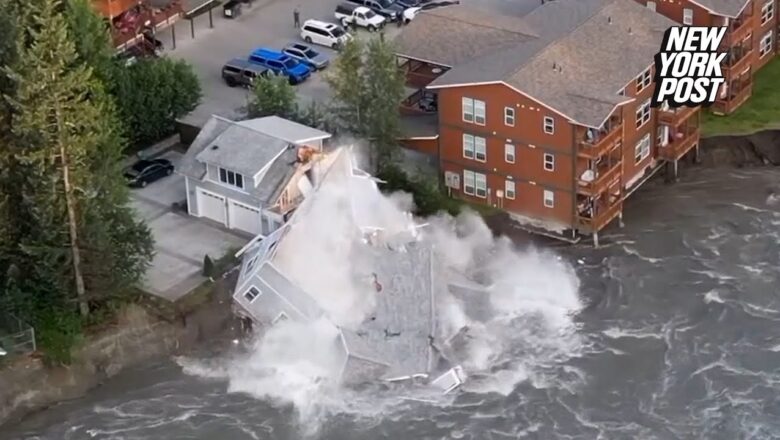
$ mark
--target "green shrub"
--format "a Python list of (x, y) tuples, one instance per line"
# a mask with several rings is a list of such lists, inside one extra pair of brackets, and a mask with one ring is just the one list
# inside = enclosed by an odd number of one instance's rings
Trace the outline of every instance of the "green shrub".
[(81, 329), (83, 325), (78, 314), (74, 311), (70, 311), (66, 309), (55, 309), (51, 308), (40, 312), (35, 321), (36, 341), (39, 350), (43, 352), (46, 361), (53, 364), (70, 364), (71, 358), (73, 348), (80, 339), (82, 335)]
[(457, 215), (460, 211), (461, 206), (459, 202), (448, 197), (442, 190), (439, 184), (434, 178), (422, 177), (409, 177), (401, 168), (394, 164), (390, 164), (383, 167), (376, 176), (385, 183), (380, 186), (383, 191), (401, 191), (409, 193), (413, 196), (415, 207), (415, 214), (424, 217), (432, 215), (442, 211), (445, 211), (452, 215)]

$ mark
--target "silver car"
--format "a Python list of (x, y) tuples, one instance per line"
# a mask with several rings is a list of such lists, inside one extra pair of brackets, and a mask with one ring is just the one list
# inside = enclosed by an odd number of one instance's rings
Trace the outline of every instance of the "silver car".
[(325, 68), (329, 65), (329, 61), (328, 57), (320, 53), (307, 45), (299, 43), (294, 43), (285, 47), (282, 52), (295, 59), (307, 65), (316, 70), (321, 70)]

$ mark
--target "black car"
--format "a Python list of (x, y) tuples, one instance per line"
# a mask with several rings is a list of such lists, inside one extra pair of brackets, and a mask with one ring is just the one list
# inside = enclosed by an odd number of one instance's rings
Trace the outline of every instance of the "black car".
[(347, 0), (350, 2), (358, 5), (367, 7), (376, 13), (385, 17), (388, 21), (392, 22), (399, 21), (405, 8), (401, 5), (391, 0)]
[(173, 164), (167, 159), (142, 160), (138, 161), (126, 170), (124, 174), (129, 186), (134, 187), (144, 187), (153, 182), (163, 177), (171, 175), (174, 170)]

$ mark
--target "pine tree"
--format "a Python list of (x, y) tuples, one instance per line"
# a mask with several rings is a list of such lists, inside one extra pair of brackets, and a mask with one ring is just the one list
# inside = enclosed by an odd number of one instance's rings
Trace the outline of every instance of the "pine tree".
[(91, 0), (67, 0), (65, 14), (67, 19), (69, 35), (75, 44), (76, 51), (81, 61), (88, 66), (92, 67), (94, 75), (109, 90), (113, 89), (114, 70), (119, 67), (114, 58), (114, 49), (112, 45), (111, 37), (106, 27), (104, 19), (97, 14)]
[(339, 121), (342, 129), (360, 136), (366, 135), (362, 116), (366, 102), (363, 73), (364, 64), (363, 59), (364, 47), (360, 40), (352, 39), (346, 44), (328, 75), (326, 75), (326, 80), (333, 94), (334, 102), (332, 110)]
[(80, 62), (65, 19), (56, 9), (61, 6), (57, 0), (41, 0), (42, 6), (35, 10), (29, 31), (31, 38), (29, 46), (18, 44), (18, 58), (11, 75), (16, 87), (13, 99), (13, 140), (12, 151), (22, 178), (15, 189), (24, 196), (14, 211), (30, 220), (20, 241), (19, 263), (27, 284), (23, 290), (34, 292), (47, 292), (53, 303), (76, 304), (82, 316), (88, 314), (90, 301), (98, 303), (106, 296), (124, 292), (142, 275), (151, 256), (152, 243), (147, 227), (133, 219), (132, 213), (127, 206), (128, 196), (120, 170), (122, 141), (118, 134), (115, 110), (102, 92), (102, 87), (92, 74), (92, 70)]
[(290, 119), (296, 119), (298, 112), (295, 91), (285, 76), (279, 75), (271, 75), (267, 77), (259, 77), (255, 82), (253, 89), (253, 95), (248, 107), (249, 117), (253, 118), (274, 115)]

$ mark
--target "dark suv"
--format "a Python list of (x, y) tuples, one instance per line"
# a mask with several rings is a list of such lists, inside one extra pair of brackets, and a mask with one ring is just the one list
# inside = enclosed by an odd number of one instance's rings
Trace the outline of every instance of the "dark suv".
[(269, 70), (265, 67), (251, 63), (247, 60), (235, 58), (229, 61), (222, 67), (222, 77), (228, 86), (233, 87), (237, 86), (252, 87), (256, 78), (263, 76), (268, 76)]
[(401, 19), (405, 7), (391, 0), (347, 0), (351, 3), (366, 7), (383, 16), (389, 21), (394, 22)]

